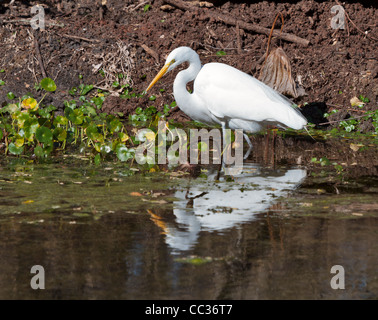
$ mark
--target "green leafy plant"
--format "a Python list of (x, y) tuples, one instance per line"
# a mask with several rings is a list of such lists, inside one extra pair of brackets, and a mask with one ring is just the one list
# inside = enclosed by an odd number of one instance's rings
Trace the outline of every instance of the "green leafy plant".
[(143, 11), (145, 14), (148, 10), (149, 12), (150, 7), (151, 9), (151, 4), (147, 4), (143, 7)]
[(50, 92), (54, 92), (56, 89), (57, 88), (55, 82), (50, 78), (45, 78), (41, 80), (40, 85), (45, 91)]
[[(32, 97), (26, 96), (19, 98), (19, 102), (9, 103), (0, 110), (0, 139), (6, 143), (6, 152), (17, 156), (34, 154), (38, 158), (46, 157), (57, 148), (63, 150), (68, 146), (81, 146), (80, 150), (91, 150), (94, 162), (98, 164), (105, 158), (114, 155), (122, 161), (126, 161), (133, 157), (133, 151), (125, 146), (127, 153), (122, 150), (118, 150), (118, 145), (122, 145), (130, 139), (124, 125), (117, 116), (99, 113), (106, 95), (101, 92), (91, 98), (85, 96), (93, 89), (93, 85), (81, 85), (78, 90), (71, 91), (75, 96), (79, 94), (78, 100), (65, 101), (63, 115), (55, 115), (56, 108), (52, 105), (46, 106), (41, 103), (48, 93), (56, 90), (56, 86), (52, 79), (46, 78), (40, 82), (39, 87), (46, 92), (39, 102)], [(150, 114), (157, 112), (151, 108), (146, 112)], [(16, 99), (14, 95), (9, 94), (8, 98)]]
[(355, 130), (357, 126), (358, 122), (359, 121), (355, 119), (351, 119), (349, 120), (345, 120), (340, 122), (339, 126), (345, 130), (347, 132), (351, 132)]
[(14, 93), (13, 92), (9, 92), (7, 93), (7, 97), (9, 100), (13, 100), (15, 97)]
[(369, 103), (370, 101), (370, 99), (366, 97), (362, 96), (364, 95), (359, 95), (359, 97), (358, 97), (361, 101), (365, 103)]

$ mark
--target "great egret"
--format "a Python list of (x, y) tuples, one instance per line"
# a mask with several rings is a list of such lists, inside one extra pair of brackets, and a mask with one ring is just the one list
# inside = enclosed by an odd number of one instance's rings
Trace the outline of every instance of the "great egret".
[[(173, 86), (174, 97), (180, 109), (194, 120), (210, 125), (221, 124), (224, 138), (226, 128), (233, 129), (240, 129), (252, 133), (258, 132), (268, 125), (291, 128), (297, 130), (304, 128), (307, 123), (306, 118), (296, 109), (292, 107), (293, 103), (284, 96), (255, 78), (237, 69), (223, 63), (209, 63), (202, 66), (198, 54), (189, 47), (178, 47), (169, 54), (163, 67), (149, 85), (146, 91), (152, 88), (157, 81), (165, 74), (184, 62), (189, 62), (189, 67), (177, 74)], [(193, 93), (189, 93), (186, 88), (186, 84), (194, 79)], [(253, 145), (245, 133), (243, 134), (249, 146), (249, 150), (244, 158), (248, 157)]]

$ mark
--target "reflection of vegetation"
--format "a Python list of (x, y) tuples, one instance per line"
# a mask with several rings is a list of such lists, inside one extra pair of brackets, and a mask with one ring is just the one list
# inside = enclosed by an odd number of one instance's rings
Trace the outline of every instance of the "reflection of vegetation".
[[(330, 166), (334, 166), (333, 167), (336, 172), (338, 177), (340, 178), (344, 177), (343, 176), (344, 167), (340, 164), (336, 162), (332, 162), (331, 164), (330, 160), (326, 157), (323, 157), (319, 159), (318, 159), (315, 157), (311, 159), (311, 163), (314, 164), (319, 164), (322, 166), (320, 167), (325, 167), (330, 168)], [(328, 175), (330, 174), (325, 172), (327, 171), (322, 170), (321, 174), (325, 173)], [(314, 172), (313, 175), (316, 175)]]
[(204, 257), (194, 256), (190, 256), (188, 257), (184, 257), (175, 259), (176, 262), (191, 264), (192, 265), (197, 266), (201, 265), (206, 264), (213, 261), (214, 259), (211, 257)]

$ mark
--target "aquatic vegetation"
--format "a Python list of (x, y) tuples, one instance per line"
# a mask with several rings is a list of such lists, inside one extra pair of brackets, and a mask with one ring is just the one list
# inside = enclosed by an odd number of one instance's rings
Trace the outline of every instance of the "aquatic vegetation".
[[(49, 78), (44, 78), (38, 86), (46, 93), (39, 102), (30, 96), (24, 96), (17, 99), (14, 94), (8, 93), (7, 97), (12, 101), (0, 110), (0, 140), (5, 142), (5, 154), (36, 156), (38, 158), (43, 158), (58, 150), (64, 150), (69, 146), (80, 146), (80, 150), (89, 149), (93, 159), (98, 163), (110, 153), (121, 155), (117, 151), (129, 138), (126, 128), (117, 116), (99, 112), (106, 96), (99, 91), (93, 98), (85, 98), (86, 94), (93, 89), (93, 85), (81, 85), (78, 90), (71, 90), (71, 94), (79, 94), (79, 100), (65, 101), (63, 114), (56, 114), (57, 108), (51, 104), (46, 106), (42, 104), (44, 98), (48, 93), (56, 91), (56, 86), (53, 80)], [(124, 162), (124, 156), (120, 156), (120, 160)]]
[[(43, 101), (47, 94), (56, 90), (56, 85), (51, 78), (45, 78), (35, 87), (45, 92), (40, 102), (28, 95), (17, 98), (13, 93), (8, 93), (7, 98), (11, 101), (0, 109), (0, 141), (5, 155), (12, 155), (21, 157), (41, 159), (67, 151), (71, 152), (77, 150), (98, 165), (105, 160), (117, 160), (133, 164), (135, 157), (135, 148), (145, 140), (137, 134), (138, 128), (148, 128), (153, 134), (154, 140), (158, 134), (158, 122), (168, 116), (172, 108), (177, 107), (175, 102), (165, 105), (162, 112), (158, 111), (156, 107), (150, 106), (144, 108), (139, 107), (125, 119), (122, 112), (114, 115), (101, 112), (102, 105), (105, 99), (106, 94), (100, 90), (90, 96), (87, 94), (93, 90), (93, 85), (86, 85), (82, 84), (77, 88), (72, 88), (69, 93), (73, 96), (72, 100), (64, 102), (63, 112), (52, 105), (44, 105)], [(124, 92), (120, 95), (124, 98), (137, 98), (143, 95), (135, 93), (126, 85), (121, 88)], [(166, 127), (168, 131), (176, 128), (171, 121), (166, 121)], [(147, 163), (145, 167), (149, 170), (153, 167)], [(148, 101), (154, 101), (155, 97), (151, 96)]]

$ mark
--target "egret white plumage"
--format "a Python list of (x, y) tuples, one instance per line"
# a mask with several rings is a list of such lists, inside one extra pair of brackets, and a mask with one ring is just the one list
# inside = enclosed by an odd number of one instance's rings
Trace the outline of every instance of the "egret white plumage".
[[(241, 129), (246, 132), (255, 133), (260, 131), (269, 124), (285, 128), (289, 127), (296, 130), (304, 128), (307, 123), (306, 118), (296, 109), (292, 107), (293, 103), (289, 99), (250, 75), (228, 65), (220, 63), (209, 63), (202, 66), (198, 54), (189, 47), (178, 47), (169, 54), (163, 67), (150, 84), (146, 90), (147, 92), (165, 74), (185, 62), (189, 62), (189, 67), (177, 74), (173, 86), (174, 97), (180, 109), (194, 120), (210, 125), (221, 124), (224, 138), (226, 128), (233, 129)], [(187, 83), (194, 80), (193, 92), (189, 93), (186, 87)], [(250, 147), (245, 157), (249, 155), (252, 145), (247, 135), (243, 134)]]

